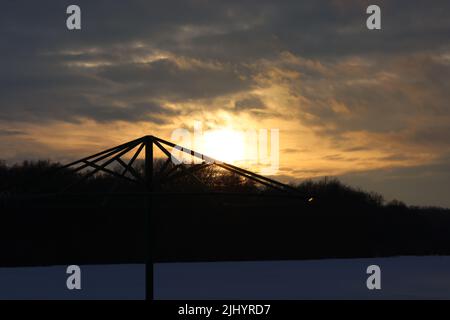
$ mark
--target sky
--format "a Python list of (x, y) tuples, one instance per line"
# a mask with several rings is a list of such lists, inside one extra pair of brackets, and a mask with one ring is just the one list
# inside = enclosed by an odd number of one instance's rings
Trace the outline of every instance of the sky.
[[(27, 159), (49, 159), (62, 162), (71, 160), (147, 134), (152, 134), (168, 140), (176, 128), (192, 129), (195, 122), (200, 120), (204, 130), (240, 130), (279, 129), (280, 164), (275, 177), (283, 181), (299, 182), (305, 179), (334, 175), (349, 184), (415, 205), (433, 205), (450, 207), (450, 34), (450, 1), (401, 0), (381, 1), (349, 0), (312, 1), (204, 1), (105, 1), (16, 1), (2, 2), (0, 13), (0, 159), (12, 164)], [(83, 29), (69, 32), (66, 27), (66, 7), (72, 4), (80, 5)], [(372, 3), (381, 7), (382, 30), (368, 30), (366, 9)]]

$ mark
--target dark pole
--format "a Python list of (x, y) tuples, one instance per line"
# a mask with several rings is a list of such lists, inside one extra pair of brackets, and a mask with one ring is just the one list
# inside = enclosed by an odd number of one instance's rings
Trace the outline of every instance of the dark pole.
[(155, 241), (156, 237), (155, 232), (155, 222), (153, 210), (153, 140), (153, 136), (146, 136), (144, 141), (145, 145), (145, 158), (144, 162), (145, 178), (145, 188), (151, 193), (146, 197), (147, 209), (146, 219), (147, 245), (146, 277), (146, 298), (149, 300), (153, 300), (153, 268)]
[(151, 136), (146, 136), (145, 139), (145, 184), (148, 191), (153, 191), (153, 137)]

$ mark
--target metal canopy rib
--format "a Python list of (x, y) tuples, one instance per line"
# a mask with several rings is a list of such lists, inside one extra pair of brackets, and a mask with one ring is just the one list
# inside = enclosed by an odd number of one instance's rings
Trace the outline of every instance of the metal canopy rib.
[[(74, 169), (74, 173), (91, 166), (94, 170), (86, 174), (78, 181), (67, 188), (67, 189), (80, 182), (101, 171), (116, 177), (135, 182), (140, 184), (144, 184), (149, 191), (154, 191), (155, 183), (161, 184), (183, 176), (188, 175), (203, 183), (194, 173), (204, 168), (214, 165), (245, 178), (252, 180), (260, 184), (277, 190), (291, 192), (297, 192), (297, 190), (291, 186), (236, 166), (215, 159), (195, 151), (151, 135), (149, 135), (133, 140), (97, 153), (70, 163), (60, 168), (71, 168), (77, 165), (82, 165)], [(190, 155), (195, 158), (200, 159), (201, 163), (188, 167), (173, 156), (173, 155), (165, 146), (171, 147)], [(167, 158), (163, 165), (159, 174), (154, 178), (153, 159), (154, 161), (153, 146), (154, 144)], [(137, 171), (132, 166), (145, 147), (144, 168), (144, 177)], [(115, 172), (105, 167), (114, 162), (118, 163), (125, 169), (120, 173)], [(139, 146), (137, 150), (127, 164), (120, 158), (137, 147)], [(178, 160), (179, 164), (170, 163), (172, 159)], [(131, 174), (132, 178), (125, 176), (128, 171)], [(105, 163), (99, 164), (98, 162), (106, 159)]]

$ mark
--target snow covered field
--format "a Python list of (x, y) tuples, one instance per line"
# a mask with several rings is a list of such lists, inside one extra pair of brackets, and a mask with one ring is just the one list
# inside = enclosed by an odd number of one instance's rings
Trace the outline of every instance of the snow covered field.
[[(450, 256), (427, 256), (425, 257), (403, 257), (356, 259), (338, 259), (295, 261), (184, 263), (162, 263), (154, 265), (154, 293), (156, 299), (450, 299)], [(367, 267), (374, 264), (381, 267), (381, 290), (367, 290), (366, 281), (369, 276), (366, 272)]]
[(80, 266), (81, 270), (81, 290), (68, 290), (66, 283), (67, 279), (70, 275), (66, 273), (67, 266), (33, 267), (9, 268), (0, 268), (0, 299), (145, 299), (145, 265), (134, 264), (136, 265), (90, 265)]
[[(357, 259), (337, 259), (294, 261), (217, 262), (199, 263), (159, 263), (154, 265), (154, 294), (156, 299), (324, 299), (450, 299), (450, 256), (430, 256), (426, 257), (404, 257)], [(95, 266), (81, 266), (82, 278), (82, 290), (68, 290), (66, 286), (66, 266), (19, 268), (0, 268), (0, 299), (145, 299), (145, 265), (97, 265)], [(366, 281), (369, 276), (366, 272), (368, 266), (376, 264), (381, 267), (381, 290), (367, 290)]]

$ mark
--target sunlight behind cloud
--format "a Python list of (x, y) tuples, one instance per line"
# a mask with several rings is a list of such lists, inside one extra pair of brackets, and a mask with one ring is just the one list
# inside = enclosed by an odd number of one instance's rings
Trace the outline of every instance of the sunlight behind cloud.
[(230, 163), (234, 163), (245, 160), (245, 138), (242, 132), (237, 131), (230, 129), (224, 129), (220, 130), (213, 130), (204, 133), (201, 145), (201, 148), (204, 154), (218, 160)]

